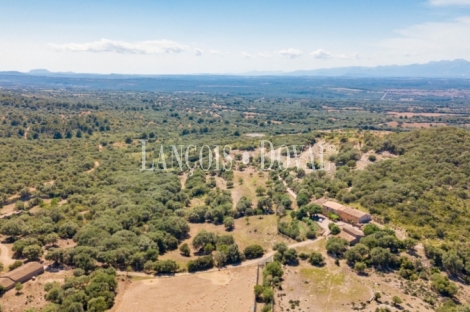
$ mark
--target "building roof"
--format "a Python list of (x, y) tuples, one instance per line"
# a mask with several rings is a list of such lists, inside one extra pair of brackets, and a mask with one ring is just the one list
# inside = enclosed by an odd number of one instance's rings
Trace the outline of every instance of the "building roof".
[(331, 209), (338, 210), (344, 210), (345, 206), (342, 205), (338, 203), (332, 201), (328, 201), (323, 204), (323, 206), (324, 206)]
[(360, 230), (353, 227), (349, 225), (343, 225), (341, 226), (343, 231), (351, 235), (358, 237), (363, 237), (364, 235), (364, 233)]
[(39, 271), (43, 271), (44, 269), (43, 265), (41, 263), (37, 262), (29, 262), (17, 268), (3, 276), (3, 277), (7, 277), (13, 280), (13, 281), (17, 281), (26, 276), (30, 274), (35, 273)]
[(344, 206), (343, 211), (344, 212), (355, 217), (360, 218), (364, 216), (370, 216), (370, 215), (366, 213), (356, 209)]
[(340, 204), (336, 202), (330, 201), (326, 201), (323, 205), (328, 208), (333, 210), (340, 211), (341, 211), (357, 218), (360, 218), (366, 216), (370, 216), (370, 215), (366, 213), (356, 209), (346, 206)]
[(353, 236), (343, 231), (341, 231), (337, 236), (337, 237), (345, 239), (349, 243), (350, 243), (356, 240), (356, 237)]
[(2, 286), (6, 289), (8, 289), (12, 288), (15, 284), (16, 283), (7, 277), (3, 276), (1, 277), (0, 278), (0, 286)]

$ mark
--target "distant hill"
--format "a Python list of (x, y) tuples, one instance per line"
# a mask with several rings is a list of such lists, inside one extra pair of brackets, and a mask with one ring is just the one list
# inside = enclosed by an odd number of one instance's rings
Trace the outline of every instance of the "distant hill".
[(46, 69), (33, 69), (35, 70), (31, 70), (26, 74), (35, 75), (48, 75), (53, 74), (53, 73)]
[(324, 69), (308, 70), (302, 70), (281, 74), (285, 76), (313, 76), (336, 77), (375, 77), (379, 78), (394, 77), (403, 77), (410, 78), (414, 77), (421, 78), (470, 78), (470, 62), (461, 59), (450, 61), (445, 61), (447, 60), (426, 63), (426, 64), (397, 65), (370, 67), (344, 67)]
[(275, 76), (280, 77), (284, 76), (291, 77), (300, 77), (304, 76), (311, 77), (342, 77), (379, 78), (470, 78), (470, 62), (463, 59), (458, 59), (451, 61), (445, 60), (439, 61), (435, 61), (423, 64), (399, 65), (392, 65), (372, 67), (363, 67), (359, 66), (317, 69), (313, 70), (300, 70), (291, 72), (275, 71), (253, 71), (240, 74), (207, 74), (185, 75), (140, 75), (118, 74), (99, 74), (85, 73), (63, 72), (52, 72), (46, 69), (35, 69), (26, 73), (22, 73), (14, 71), (4, 72), (0, 72), (0, 75), (25, 75), (55, 77), (86, 78), (117, 79), (134, 78), (152, 78), (166, 76), (190, 76), (194, 77), (203, 76)]

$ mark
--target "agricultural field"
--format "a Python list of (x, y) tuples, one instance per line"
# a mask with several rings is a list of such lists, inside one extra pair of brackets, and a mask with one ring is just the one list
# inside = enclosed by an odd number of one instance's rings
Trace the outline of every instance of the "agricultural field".
[[(256, 266), (226, 269), (194, 275), (185, 275), (172, 278), (154, 278), (119, 282), (118, 293), (115, 306), (110, 310), (115, 312), (126, 311), (134, 311), (151, 312), (156, 310), (163, 311), (196, 311), (200, 312), (211, 311), (251, 311), (253, 304), (253, 288), (256, 282)], [(173, 300), (175, 293), (179, 293), (184, 288), (184, 295), (178, 301)]]

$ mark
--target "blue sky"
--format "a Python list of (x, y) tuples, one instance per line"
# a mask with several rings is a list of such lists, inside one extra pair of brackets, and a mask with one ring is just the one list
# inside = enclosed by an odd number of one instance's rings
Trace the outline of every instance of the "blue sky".
[(0, 1), (0, 70), (15, 70), (26, 71), (36, 68), (46, 68), (52, 71), (65, 71), (105, 73), (166, 74), (206, 73), (239, 73), (253, 71), (287, 71), (346, 66), (370, 66), (394, 64), (424, 63), (432, 60), (470, 58), (470, 0), (396, 0), (392, 1), (348, 0), (300, 1), (262, 0), (214, 1), (210, 0), (136, 1)]

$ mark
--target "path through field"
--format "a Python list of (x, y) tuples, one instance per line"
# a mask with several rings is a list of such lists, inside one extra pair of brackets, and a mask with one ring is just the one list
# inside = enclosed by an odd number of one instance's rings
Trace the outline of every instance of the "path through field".
[(9, 249), (5, 244), (1, 243), (0, 244), (0, 262), (3, 263), (4, 267), (7, 267), (15, 261), (15, 260), (12, 259), (12, 255)]

